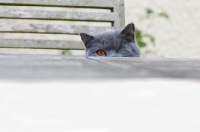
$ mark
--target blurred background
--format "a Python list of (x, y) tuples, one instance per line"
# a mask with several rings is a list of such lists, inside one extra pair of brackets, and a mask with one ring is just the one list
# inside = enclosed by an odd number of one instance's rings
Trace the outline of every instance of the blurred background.
[[(137, 39), (138, 43), (141, 48), (142, 57), (150, 57), (173, 58), (200, 58), (200, 36), (199, 38), (200, 30), (200, 9), (199, 11), (200, 4), (200, 0), (178, 0), (174, 1), (164, 0), (145, 0), (141, 1), (133, 0), (125, 0), (125, 23), (127, 24), (131, 22), (135, 23), (137, 29), (136, 31)], [(85, 51), (71, 51), (49, 50), (41, 50), (19, 49), (4, 49), (0, 48), (0, 53), (8, 53), (19, 54), (23, 53), (28, 54), (37, 54), (76, 55), (84, 55)], [(30, 38), (41, 39), (48, 39), (57, 38), (63, 40), (72, 39), (81, 41), (79, 36), (56, 35), (34, 34), (19, 34), (13, 34), (11, 38), (25, 38), (32, 39)], [(24, 7), (23, 6), (19, 9), (44, 10), (60, 10), (60, 11), (67, 10), (73, 10), (71, 9), (61, 8), (55, 9), (57, 8)], [(7, 20), (0, 19), (0, 22), (7, 22), (24, 23), (28, 22), (25, 20), (13, 20), (5, 19)], [(81, 22), (66, 22), (64, 21), (60, 22), (56, 22), (51, 21), (51, 23), (60, 24), (70, 23), (75, 25)], [(0, 33), (0, 38), (10, 38), (10, 35), (6, 33)], [(30, 20), (34, 23), (50, 23), (45, 21)], [(1, 9), (5, 8), (9, 8), (11, 9), (20, 7), (0, 6)], [(95, 23), (96, 25), (101, 26), (101, 24)], [(101, 12), (108, 11), (106, 10), (101, 10)], [(72, 9), (77, 11), (81, 9), (79, 9)], [(99, 10), (91, 10), (94, 11), (99, 12)], [(84, 23), (80, 23), (83, 24), (88, 25), (88, 23)], [(93, 25), (92, 23), (89, 25)]]
[[(142, 49), (141, 47), (142, 52), (142, 56), (149, 57), (163, 57), (172, 58), (176, 57), (187, 58), (199, 58), (200, 56), (200, 10), (199, 11), (200, 4), (200, 0), (174, 0), (176, 1), (170, 0), (147, 0), (139, 1), (125, 0), (125, 5), (126, 23), (133, 21), (138, 29), (140, 29), (142, 32), (143, 39), (146, 44)], [(145, 37), (145, 34), (150, 35), (150, 39), (147, 37)], [(152, 42), (150, 41), (152, 38)]]

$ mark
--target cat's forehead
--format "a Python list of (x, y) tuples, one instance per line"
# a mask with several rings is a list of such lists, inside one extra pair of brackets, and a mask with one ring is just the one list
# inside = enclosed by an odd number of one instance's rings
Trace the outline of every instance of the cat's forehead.
[(106, 32), (95, 35), (94, 36), (96, 39), (95, 38), (91, 47), (94, 50), (102, 49), (105, 50), (117, 50), (120, 46), (120, 36), (119, 38), (120, 31), (108, 31), (110, 32)]

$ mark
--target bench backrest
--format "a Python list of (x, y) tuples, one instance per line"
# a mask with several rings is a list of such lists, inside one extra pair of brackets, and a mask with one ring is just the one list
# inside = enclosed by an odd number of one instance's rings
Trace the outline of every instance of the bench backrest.
[[(59, 24), (47, 24), (49, 23), (41, 24), (29, 23), (16, 23), (0, 22), (0, 33), (26, 33), (49, 34), (56, 34), (75, 35), (79, 35), (80, 32), (84, 32), (92, 34), (103, 32), (108, 30), (117, 29), (124, 27), (124, 0), (0, 0), (0, 6), (13, 6), (22, 7), (20, 6), (47, 7), (77, 8), (92, 9), (109, 9), (111, 12), (105, 12), (101, 13), (97, 12), (87, 12), (65, 11), (43, 10), (34, 10), (10, 9), (0, 9), (0, 19), (7, 20), (5, 19), (32, 20), (37, 20), (60, 21), (79, 21), (84, 22), (82, 21), (89, 22), (109, 22), (111, 26), (109, 27), (84, 25)], [(79, 50), (86, 49), (81, 41), (72, 41), (60, 40), (55, 37), (55, 40), (39, 39), (22, 39), (20, 38), (10, 39), (0, 38), (0, 48), (19, 48), (42, 49), (64, 49)]]

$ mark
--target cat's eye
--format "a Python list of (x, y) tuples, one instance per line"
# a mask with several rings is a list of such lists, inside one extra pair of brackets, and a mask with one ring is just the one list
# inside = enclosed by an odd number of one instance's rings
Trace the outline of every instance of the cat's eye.
[(95, 52), (100, 56), (105, 56), (106, 54), (106, 52), (102, 50), (99, 50)]

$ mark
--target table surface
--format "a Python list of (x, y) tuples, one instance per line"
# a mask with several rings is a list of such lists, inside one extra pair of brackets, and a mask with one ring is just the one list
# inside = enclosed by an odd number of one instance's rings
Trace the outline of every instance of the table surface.
[[(130, 132), (136, 131), (139, 132), (175, 132), (179, 131), (184, 132), (200, 132), (200, 95), (200, 85), (199, 80), (192, 80), (200, 77), (200, 60), (196, 59), (176, 59), (130, 58), (89, 58), (73, 56), (70, 57), (66, 56), (35, 55), (0, 55), (0, 132), (40, 132), (44, 131), (53, 132)], [(150, 78), (148, 77), (161, 77), (159, 78)]]
[(200, 83), (197, 81), (186, 79), (151, 79), (95, 79), (78, 80), (53, 81), (13, 81), (4, 81), (0, 80), (0, 132), (135, 132), (199, 132), (200, 130), (200, 93)]
[(155, 78), (159, 77), (164, 78), (200, 78), (200, 59), (176, 59), (154, 58), (132, 58), (128, 57), (120, 58), (114, 58), (96, 57), (88, 58), (81, 56), (66, 56), (44, 55), (0, 55), (0, 78), (3, 79), (60, 79), (64, 79), (85, 78), (83, 79), (92, 78), (142, 78), (151, 77)]

